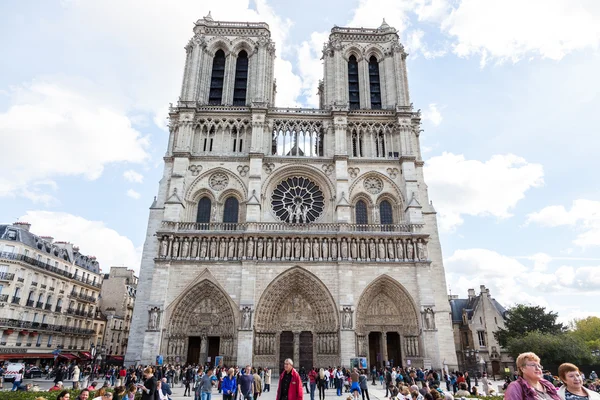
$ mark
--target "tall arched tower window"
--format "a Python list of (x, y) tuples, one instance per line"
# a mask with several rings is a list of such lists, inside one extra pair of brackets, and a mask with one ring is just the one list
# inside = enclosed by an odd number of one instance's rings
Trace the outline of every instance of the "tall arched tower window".
[(351, 55), (348, 62), (348, 76), (349, 98), (349, 106), (351, 110), (360, 108), (359, 80), (358, 67), (358, 63), (356, 57), (353, 55)]
[(223, 87), (224, 83), (225, 67), (225, 54), (223, 50), (218, 50), (215, 54), (213, 61), (211, 80), (210, 90), (209, 95), (209, 105), (219, 105), (222, 103)]
[(211, 207), (211, 202), (210, 198), (206, 197), (202, 197), (204, 198), (201, 198), (198, 204), (198, 210), (196, 222), (199, 223), (209, 223), (210, 221)]
[(389, 225), (394, 223), (393, 218), (393, 213), (391, 204), (387, 200), (383, 200), (380, 204), (379, 208), (380, 210), (380, 223), (383, 225)]
[(381, 93), (379, 71), (379, 67), (378, 62), (375, 56), (371, 56), (369, 60), (369, 77), (370, 89), (371, 109), (381, 109)]
[(239, 207), (239, 203), (236, 197), (230, 197), (226, 199), (224, 206), (223, 219), (223, 223), (238, 223)]
[(367, 208), (366, 204), (363, 200), (359, 200), (356, 204), (355, 209), (355, 220), (356, 224), (366, 225), (368, 222)]
[(242, 50), (238, 55), (236, 64), (236, 68), (234, 89), (233, 106), (246, 106), (246, 99), (248, 71), (248, 56), (246, 51)]

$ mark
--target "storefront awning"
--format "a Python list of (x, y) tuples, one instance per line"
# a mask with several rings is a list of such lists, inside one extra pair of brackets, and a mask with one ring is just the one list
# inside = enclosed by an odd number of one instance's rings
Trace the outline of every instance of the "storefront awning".
[(78, 353), (82, 356), (82, 358), (88, 359), (92, 359), (92, 357), (90, 353), (91, 352), (82, 351)]
[(0, 360), (25, 359), (49, 359), (54, 358), (54, 355), (50, 353), (11, 353), (7, 354), (0, 354)]
[(122, 361), (125, 359), (121, 356), (110, 356), (111, 359), (117, 361)]
[(68, 360), (73, 360), (78, 358), (78, 357), (72, 354), (68, 353), (61, 353), (61, 354), (57, 356), (60, 358), (64, 358)]

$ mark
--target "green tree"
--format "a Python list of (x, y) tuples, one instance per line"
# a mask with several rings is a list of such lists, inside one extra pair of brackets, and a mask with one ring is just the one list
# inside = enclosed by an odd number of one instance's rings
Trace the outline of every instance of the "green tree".
[(588, 347), (584, 341), (571, 332), (553, 333), (542, 333), (537, 331), (527, 333), (521, 337), (513, 337), (509, 338), (506, 348), (515, 360), (519, 354), (525, 352), (533, 352), (539, 356), (542, 363), (557, 365), (566, 362), (574, 363), (580, 365), (590, 362), (591, 354)]
[(551, 311), (547, 312), (545, 307), (519, 304), (507, 310), (505, 317), (505, 328), (500, 329), (493, 334), (501, 346), (506, 348), (510, 339), (523, 338), (528, 332), (536, 332), (552, 334), (559, 334), (564, 332), (565, 328), (562, 323), (556, 323), (558, 314)]
[(600, 318), (592, 316), (582, 319), (576, 319), (570, 323), (570, 327), (573, 335), (583, 340), (588, 346), (592, 350), (600, 350)]

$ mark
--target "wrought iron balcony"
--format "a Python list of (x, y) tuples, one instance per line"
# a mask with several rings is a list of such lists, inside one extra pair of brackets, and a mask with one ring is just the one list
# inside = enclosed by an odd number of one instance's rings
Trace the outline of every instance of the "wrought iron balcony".
[(74, 298), (76, 298), (80, 300), (88, 302), (95, 303), (97, 299), (93, 296), (84, 295), (84, 294), (76, 292), (77, 291), (72, 291), (69, 296), (69, 297)]
[(62, 308), (61, 306), (56, 306), (55, 311), (56, 312), (61, 312)]
[(26, 306), (31, 307), (35, 306), (34, 305), (34, 301), (32, 300), (27, 300), (26, 305)]
[(20, 297), (14, 297), (13, 295), (12, 302), (14, 304), (19, 304), (20, 302)]
[(46, 304), (44, 308), (46, 310), (51, 310), (52, 306), (52, 304)]
[(35, 307), (41, 309), (43, 308), (43, 302), (37, 302)]
[(0, 272), (0, 281), (12, 281), (14, 278), (15, 274), (13, 273), (4, 272)]
[(3, 294), (5, 295), (0, 295), (0, 303), (4, 302), (8, 302), (9, 295), (7, 294)]
[(46, 289), (47, 287), (47, 285), (45, 284), (41, 284), (40, 287), (42, 289)]
[(33, 286), (37, 287), (38, 286), (38, 282), (31, 282), (31, 286)]

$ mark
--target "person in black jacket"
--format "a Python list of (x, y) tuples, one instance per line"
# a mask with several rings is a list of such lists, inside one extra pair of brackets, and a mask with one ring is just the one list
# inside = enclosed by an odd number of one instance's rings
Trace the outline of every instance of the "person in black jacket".
[(141, 400), (155, 400), (156, 393), (157, 383), (156, 379), (153, 374), (153, 370), (151, 367), (147, 367), (143, 372), (143, 377), (144, 381), (143, 385), (138, 383), (138, 387), (142, 390)]

